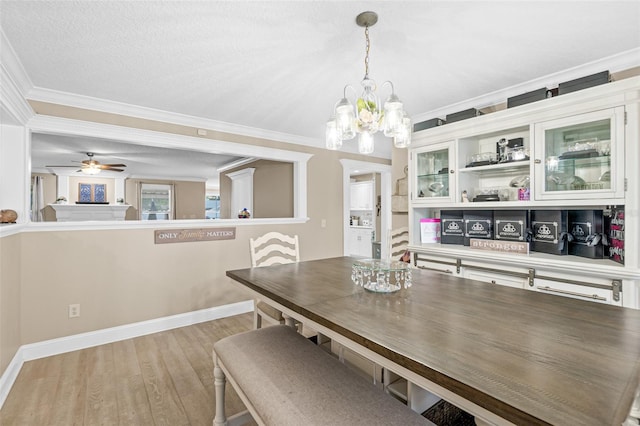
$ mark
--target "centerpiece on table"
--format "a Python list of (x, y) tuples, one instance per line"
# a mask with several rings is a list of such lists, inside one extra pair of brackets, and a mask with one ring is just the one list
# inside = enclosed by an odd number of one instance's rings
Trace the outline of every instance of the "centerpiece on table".
[(367, 290), (378, 293), (388, 293), (395, 292), (403, 288), (409, 288), (412, 284), (411, 264), (402, 261), (371, 259), (355, 260), (352, 266), (352, 273), (351, 277), (354, 284), (361, 286)]

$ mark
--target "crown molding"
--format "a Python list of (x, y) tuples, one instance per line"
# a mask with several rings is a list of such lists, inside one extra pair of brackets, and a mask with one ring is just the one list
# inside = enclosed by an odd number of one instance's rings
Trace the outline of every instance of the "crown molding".
[[(28, 100), (64, 105), (72, 107), (126, 116), (208, 130), (216, 131), (243, 136), (318, 148), (324, 147), (324, 140), (322, 140), (241, 125), (199, 117), (192, 116), (145, 107), (49, 89), (37, 87), (32, 87), (26, 96)], [(380, 149), (370, 156), (386, 159), (390, 159), (390, 149)], [(343, 151), (358, 154), (357, 143), (347, 147)]]
[(38, 87), (33, 87), (27, 94), (26, 99), (57, 104), (113, 114), (121, 115), (191, 127), (216, 131), (257, 138), (310, 146), (318, 146), (319, 141), (315, 139), (241, 125), (194, 116), (171, 112), (119, 102)]
[(35, 114), (20, 92), (18, 88), (10, 77), (8, 72), (2, 63), (0, 65), (0, 112), (3, 124), (25, 125)]
[(36, 115), (28, 123), (31, 131), (58, 134), (67, 134), (100, 138), (106, 138), (133, 144), (161, 147), (175, 149), (187, 149), (216, 154), (232, 154), (247, 157), (257, 157), (281, 161), (307, 161), (313, 154), (219, 140), (205, 139), (201, 137), (180, 135), (127, 127), (48, 116)]
[(23, 125), (35, 114), (25, 98), (25, 93), (33, 86), (16, 54), (0, 27), (0, 108), (2, 111), (2, 117), (10, 119), (14, 124)]
[(12, 46), (6, 36), (1, 27), (0, 28), (0, 62), (7, 70), (8, 74), (13, 81), (20, 94), (26, 98), (26, 94), (34, 87), (32, 82)]
[(443, 118), (448, 114), (472, 108), (480, 109), (505, 103), (509, 97), (515, 96), (545, 87), (549, 89), (557, 87), (559, 83), (582, 77), (606, 70), (614, 73), (640, 66), (640, 48), (636, 48), (578, 66), (531, 80), (527, 82), (452, 104), (426, 112), (414, 115), (411, 120), (415, 123), (434, 118)]

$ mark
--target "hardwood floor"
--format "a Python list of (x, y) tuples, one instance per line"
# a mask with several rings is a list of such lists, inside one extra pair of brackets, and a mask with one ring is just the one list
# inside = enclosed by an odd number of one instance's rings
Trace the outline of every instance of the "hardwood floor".
[[(0, 412), (0, 426), (80, 425), (212, 425), (215, 410), (214, 397), (212, 347), (214, 342), (226, 336), (250, 329), (252, 325), (252, 313), (240, 315), (45, 358), (25, 363)], [(229, 384), (226, 393), (227, 414), (231, 415), (243, 410), (244, 406)]]

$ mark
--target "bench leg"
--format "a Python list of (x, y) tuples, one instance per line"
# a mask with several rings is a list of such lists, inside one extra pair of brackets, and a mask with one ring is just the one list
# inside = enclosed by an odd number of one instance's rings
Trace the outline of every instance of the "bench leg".
[(295, 319), (291, 317), (284, 315), (283, 314), (285, 322), (286, 325), (294, 328), (297, 330)]
[(215, 416), (213, 422), (213, 426), (225, 426), (228, 424), (225, 412), (225, 390), (226, 378), (224, 373), (218, 365), (217, 357), (214, 356), (214, 376), (215, 398)]
[(262, 318), (256, 306), (254, 309), (254, 329), (258, 329), (261, 328), (262, 324)]

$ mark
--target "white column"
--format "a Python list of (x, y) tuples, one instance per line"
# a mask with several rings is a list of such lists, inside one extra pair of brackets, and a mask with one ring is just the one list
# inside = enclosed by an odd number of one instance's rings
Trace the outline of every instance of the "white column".
[(0, 125), (0, 209), (8, 209), (16, 211), (18, 215), (17, 223), (24, 223), (29, 221), (30, 213), (30, 198), (28, 195), (30, 191), (29, 161), (27, 137), (27, 133), (24, 127), (11, 125)]
[(63, 196), (70, 202), (71, 201), (69, 197), (69, 176), (67, 175), (62, 175), (58, 174), (57, 179), (56, 198)]
[(125, 199), (125, 178), (115, 178), (114, 181), (114, 187), (115, 200), (121, 199), (119, 198)]
[(246, 169), (226, 174), (232, 180), (231, 195), (231, 216), (236, 217), (237, 213), (244, 208), (248, 208), (253, 218), (253, 176), (256, 168), (246, 168)]

